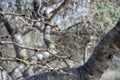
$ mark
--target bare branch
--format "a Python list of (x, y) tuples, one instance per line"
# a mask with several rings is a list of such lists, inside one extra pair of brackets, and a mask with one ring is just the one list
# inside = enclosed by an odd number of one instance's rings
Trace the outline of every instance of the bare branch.
[(0, 11), (0, 14), (5, 15), (9, 15), (16, 16), (25, 23), (30, 26), (33, 26), (24, 19), (26, 19), (33, 22), (42, 22), (43, 24), (47, 24), (48, 25), (52, 28), (55, 28), (59, 26), (55, 25), (54, 25), (47, 21), (46, 23), (43, 18), (35, 19), (31, 19), (28, 17), (27, 17), (23, 14), (14, 13), (10, 12), (6, 12)]
[(61, 2), (61, 5), (59, 7), (52, 11), (53, 14), (52, 15), (49, 19), (50, 22), (58, 12), (64, 7), (67, 2), (68, 1), (70, 0), (64, 0), (62, 4)]
[(23, 49), (31, 50), (36, 52), (39, 51), (46, 51), (48, 50), (42, 49), (38, 49), (27, 47), (21, 45), (15, 42), (9, 41), (0, 41), (0, 44), (13, 44)]
[(18, 58), (6, 58), (0, 57), (0, 61), (9, 61), (16, 62), (20, 62), (26, 65), (30, 64), (26, 61)]

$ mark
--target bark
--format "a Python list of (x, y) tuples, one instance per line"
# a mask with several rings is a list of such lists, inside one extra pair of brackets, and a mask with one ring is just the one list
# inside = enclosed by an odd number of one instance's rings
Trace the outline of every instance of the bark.
[(119, 37), (120, 31), (120, 20), (119, 20), (115, 27), (105, 35), (106, 36), (102, 38), (104, 39), (102, 39), (94, 50), (93, 53), (86, 63), (82, 66), (77, 68), (64, 68), (63, 70), (71, 74), (66, 75), (64, 74), (59, 74), (56, 72), (48, 72), (42, 73), (29, 77), (23, 80), (99, 80), (101, 76), (108, 67), (112, 59), (113, 55), (114, 55), (116, 50), (120, 48), (120, 35)]

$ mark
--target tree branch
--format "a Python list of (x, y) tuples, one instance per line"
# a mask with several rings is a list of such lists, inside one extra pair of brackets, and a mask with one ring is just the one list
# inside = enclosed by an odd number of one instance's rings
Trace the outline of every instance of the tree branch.
[(115, 27), (104, 36), (106, 37), (103, 37), (103, 38), (96, 47), (93, 52), (93, 53), (86, 63), (84, 65), (77, 68), (64, 68), (63, 70), (69, 73), (77, 74), (75, 76), (73, 75), (67, 75), (69, 76), (64, 75), (60, 75), (54, 72), (48, 72), (35, 75), (24, 79), (25, 80), (40, 80), (38, 79), (43, 80), (66, 80), (65, 76), (66, 77), (67, 77), (68, 80), (99, 80), (101, 76), (108, 67), (110, 63), (112, 60), (112, 58), (118, 48), (120, 49), (120, 35), (119, 37), (120, 31), (120, 20), (119, 20)]
[(53, 14), (52, 15), (49, 19), (48, 21), (51, 21), (54, 17), (65, 5), (69, 0), (64, 0), (59, 7), (52, 11)]

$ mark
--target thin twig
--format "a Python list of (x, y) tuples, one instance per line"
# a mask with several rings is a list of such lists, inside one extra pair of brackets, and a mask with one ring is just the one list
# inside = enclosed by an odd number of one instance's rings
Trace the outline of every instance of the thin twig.
[(58, 68), (51, 67), (50, 65), (46, 63), (46, 67), (47, 66), (49, 70), (58, 72), (60, 74), (70, 74)]
[(36, 52), (39, 51), (48, 51), (44, 49), (40, 49), (36, 48), (37, 49), (34, 48), (26, 47), (19, 44), (15, 42), (9, 41), (0, 41), (0, 44), (13, 44), (23, 49), (31, 50)]
[(9, 61), (16, 62), (20, 62), (26, 65), (30, 64), (26, 61), (18, 58), (6, 58), (0, 57), (0, 61)]
[(58, 8), (54, 9), (55, 10), (51, 12), (54, 13), (52, 15), (49, 19), (50, 22), (58, 12), (64, 7), (67, 2), (68, 1), (70, 0), (64, 0), (62, 4), (61, 2), (61, 4)]
[(6, 12), (0, 11), (0, 14), (5, 15), (9, 15), (16, 16), (25, 23), (30, 26), (32, 25), (25, 20), (26, 19), (33, 22), (42, 22), (43, 24), (47, 24), (51, 27), (54, 28), (58, 27), (58, 25), (54, 25), (49, 22), (45, 22), (43, 18), (39, 19), (30, 19), (30, 18), (25, 16), (25, 15), (11, 12)]

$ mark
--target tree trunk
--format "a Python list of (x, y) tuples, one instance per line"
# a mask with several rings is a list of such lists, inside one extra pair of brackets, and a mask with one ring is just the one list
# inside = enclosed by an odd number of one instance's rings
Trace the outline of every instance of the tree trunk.
[(110, 31), (107, 33), (105, 37), (103, 37), (103, 38), (94, 50), (93, 53), (86, 63), (82, 66), (77, 68), (68, 68), (62, 69), (65, 71), (71, 74), (66, 75), (64, 74), (59, 74), (55, 72), (50, 72), (42, 73), (29, 77), (23, 80), (99, 80), (101, 76), (108, 67), (112, 59), (113, 55), (114, 55), (116, 50), (118, 49), (116, 48), (120, 48), (120, 35), (119, 37), (120, 31), (120, 20), (119, 20), (115, 27)]

